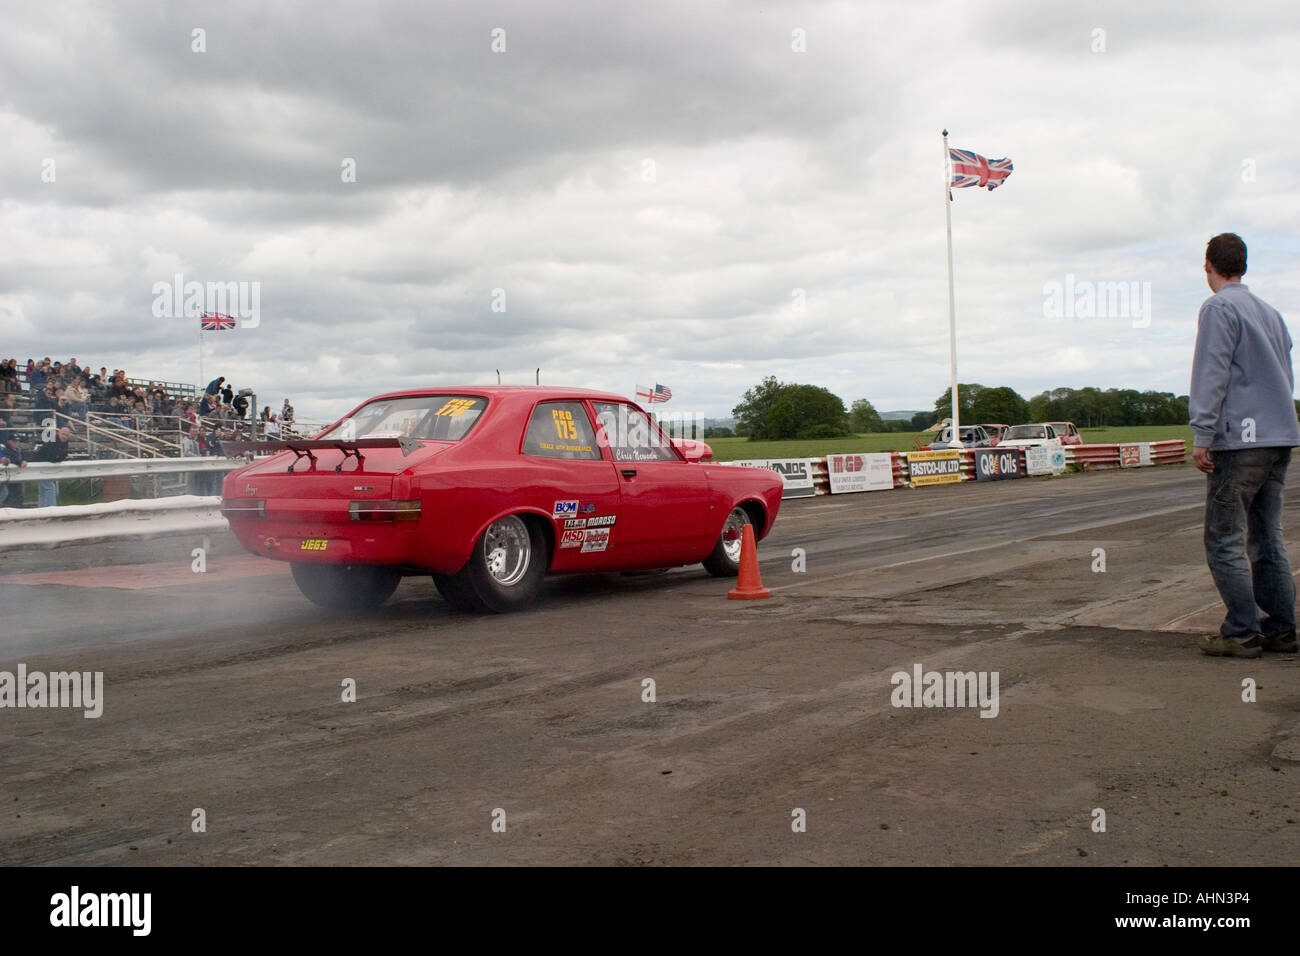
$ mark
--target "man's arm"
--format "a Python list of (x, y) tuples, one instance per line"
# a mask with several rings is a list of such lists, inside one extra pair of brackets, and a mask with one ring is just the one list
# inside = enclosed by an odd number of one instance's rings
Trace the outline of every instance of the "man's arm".
[(1189, 393), (1189, 420), (1194, 436), (1194, 460), (1199, 470), (1212, 471), (1208, 450), (1217, 432), (1221, 409), (1226, 394), (1231, 363), (1239, 335), (1238, 318), (1220, 303), (1210, 300), (1203, 305), (1198, 320), (1198, 328)]

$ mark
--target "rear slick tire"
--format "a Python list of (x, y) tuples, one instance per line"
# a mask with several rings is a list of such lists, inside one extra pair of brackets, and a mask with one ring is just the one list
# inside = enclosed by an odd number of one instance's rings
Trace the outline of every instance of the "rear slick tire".
[(495, 613), (505, 613), (521, 609), (535, 602), (547, 567), (546, 537), (536, 523), (517, 515), (508, 515), (495, 522), (480, 536), (465, 566), (454, 576), (454, 587), (479, 610)]
[(393, 569), (372, 565), (339, 565), (296, 562), (290, 564), (293, 578), (302, 594), (320, 607), (340, 611), (354, 611), (371, 610), (380, 606), (392, 595), (400, 582), (401, 574)]

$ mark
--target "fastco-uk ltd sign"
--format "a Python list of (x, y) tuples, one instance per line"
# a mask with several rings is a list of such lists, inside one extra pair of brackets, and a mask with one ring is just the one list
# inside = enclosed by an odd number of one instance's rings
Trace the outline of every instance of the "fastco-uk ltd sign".
[(917, 486), (946, 483), (955, 483), (961, 480), (959, 451), (955, 450), (909, 452), (907, 456), (909, 468), (909, 477), (912, 483)]

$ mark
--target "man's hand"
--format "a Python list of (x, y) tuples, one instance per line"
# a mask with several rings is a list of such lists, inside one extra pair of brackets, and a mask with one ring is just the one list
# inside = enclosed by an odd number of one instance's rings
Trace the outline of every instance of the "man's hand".
[(1211, 457), (1210, 451), (1207, 447), (1197, 446), (1193, 448), (1193, 458), (1195, 466), (1201, 471), (1208, 474), (1212, 473), (1214, 469)]

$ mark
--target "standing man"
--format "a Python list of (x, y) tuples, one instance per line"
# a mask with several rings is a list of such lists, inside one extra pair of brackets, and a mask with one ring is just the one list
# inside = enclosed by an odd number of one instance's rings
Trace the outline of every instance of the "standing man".
[[(7, 432), (0, 436), (0, 465), (9, 465), (21, 468), (27, 467), (27, 463), (24, 459), (19, 438), (11, 432)], [(0, 498), (0, 508), (22, 508), (24, 495), (23, 490), (23, 484), (19, 482), (7, 482), (4, 488), (4, 493)]]
[[(53, 440), (39, 445), (32, 453), (29, 460), (34, 462), (61, 463), (67, 459), (71, 434), (70, 428), (65, 426), (58, 429)], [(38, 484), (38, 508), (57, 506), (57, 482), (53, 480), (40, 480)]]
[[(68, 442), (72, 435), (72, 429), (65, 425), (55, 433), (55, 440), (36, 446), (36, 450), (31, 452), (30, 462), (47, 462), (54, 465), (68, 460)], [(59, 501), (59, 483), (46, 479), (36, 483), (36, 507), (55, 507)]]
[(1202, 638), (1201, 649), (1207, 655), (1256, 658), (1264, 651), (1297, 652), (1295, 586), (1282, 533), (1283, 490), (1293, 447), (1300, 446), (1300, 432), (1293, 395), (1292, 340), (1280, 313), (1254, 295), (1240, 280), (1247, 267), (1247, 247), (1239, 236), (1229, 233), (1216, 236), (1208, 242), (1204, 269), (1213, 294), (1200, 308), (1188, 412), (1194, 435), (1194, 462), (1208, 477), (1204, 537), (1208, 564), (1228, 613), (1217, 635)]

